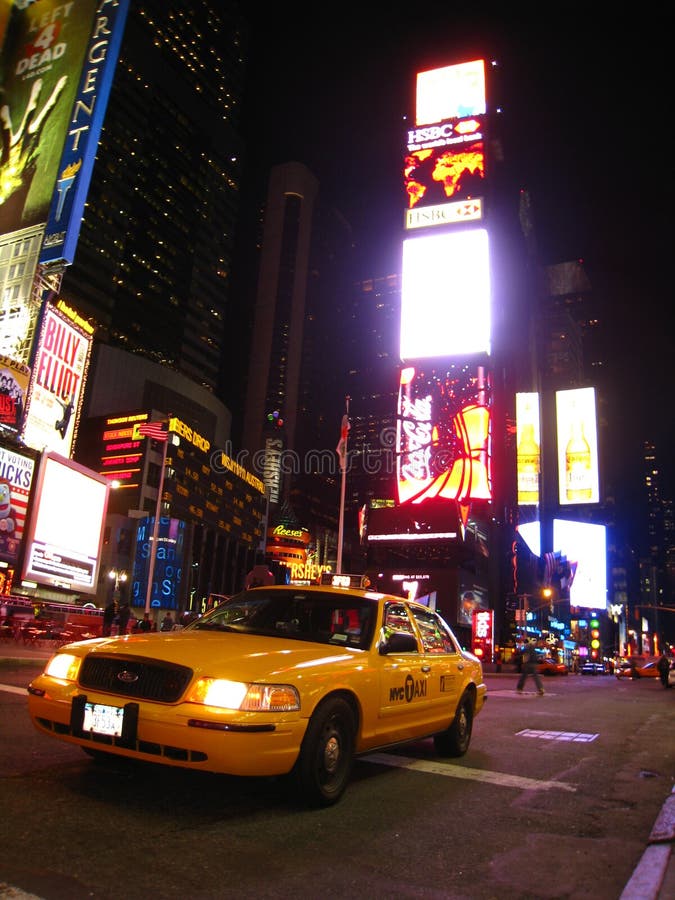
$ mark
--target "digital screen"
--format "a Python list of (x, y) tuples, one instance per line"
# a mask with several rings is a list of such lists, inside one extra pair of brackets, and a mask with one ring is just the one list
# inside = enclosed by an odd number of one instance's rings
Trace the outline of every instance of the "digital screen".
[(569, 505), (599, 502), (599, 473), (595, 393), (594, 388), (583, 388), (556, 392), (557, 453), (558, 463), (559, 497), (559, 505)]
[(537, 392), (516, 393), (516, 417), (517, 437), (516, 441), (517, 485), (517, 501), (519, 505), (539, 504), (539, 484), (541, 452), (539, 396)]
[(462, 501), (491, 498), (491, 388), (488, 375), (482, 366), (454, 365), (448, 364), (443, 367), (431, 366), (428, 371), (420, 367), (406, 367), (401, 371), (397, 421), (397, 475), (399, 503), (419, 503), (434, 498)]
[(463, 356), (476, 353), (490, 353), (491, 329), (491, 287), (488, 231), (482, 227), (408, 238), (403, 243), (400, 345), (400, 359), (415, 360), (432, 357)]
[[(185, 569), (185, 557), (186, 525), (184, 521), (172, 517), (160, 516), (157, 532), (158, 545), (156, 551), (152, 584), (149, 597), (150, 607), (177, 610), (179, 606)], [(135, 607), (144, 607), (148, 598), (148, 581), (155, 519), (153, 515), (139, 520), (137, 530), (131, 588), (131, 605)]]
[(604, 610), (607, 605), (607, 571), (606, 526), (558, 519), (553, 519), (553, 544), (555, 550), (565, 556), (573, 574), (570, 587), (570, 605), (600, 610)]
[(476, 60), (417, 73), (416, 86), (416, 124), (421, 125), (438, 122), (447, 119), (481, 115), (486, 112), (485, 60)]
[(404, 158), (404, 184), (408, 207), (413, 208), (419, 205), (428, 205), (441, 204), (451, 199), (455, 200), (478, 196), (484, 191), (485, 167), (485, 155), (483, 140), (478, 140), (456, 146), (414, 150)]
[(34, 504), (27, 535), (25, 557), (22, 578), (44, 585), (55, 585), (87, 593), (96, 593), (98, 577), (99, 560), (108, 501), (109, 485), (105, 478), (70, 460), (53, 453), (44, 453), (41, 460)]

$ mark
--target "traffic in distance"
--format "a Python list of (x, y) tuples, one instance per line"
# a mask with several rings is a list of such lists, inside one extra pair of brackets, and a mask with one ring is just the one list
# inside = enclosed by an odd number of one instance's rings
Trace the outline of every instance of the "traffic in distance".
[(35, 727), (46, 736), (78, 745), (92, 757), (111, 755), (236, 776), (291, 776), (308, 806), (328, 806), (338, 801), (347, 787), (356, 755), (431, 736), (440, 756), (459, 757), (468, 751), (474, 720), (485, 703), (487, 691), (479, 658), (462, 649), (450, 626), (434, 611), (413, 601), (369, 590), (364, 576), (323, 576), (322, 585), (298, 586), (277, 585), (252, 588), (227, 599), (182, 630), (86, 640), (61, 646), (28, 688), (28, 709)]

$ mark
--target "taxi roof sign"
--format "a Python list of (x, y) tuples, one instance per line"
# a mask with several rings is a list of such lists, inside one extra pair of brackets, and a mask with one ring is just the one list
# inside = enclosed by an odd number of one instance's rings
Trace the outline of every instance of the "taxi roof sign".
[(320, 582), (321, 585), (329, 585), (336, 588), (353, 589), (365, 589), (371, 586), (370, 578), (366, 575), (353, 575), (329, 573), (321, 573)]

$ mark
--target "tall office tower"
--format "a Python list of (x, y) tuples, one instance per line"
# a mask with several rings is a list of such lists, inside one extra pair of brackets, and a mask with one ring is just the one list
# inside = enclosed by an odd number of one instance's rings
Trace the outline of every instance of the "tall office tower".
[(288, 497), (289, 479), (284, 483), (281, 465), (282, 453), (295, 451), (302, 359), (314, 207), (319, 182), (303, 164), (292, 162), (275, 166), (271, 172), (266, 206), (250, 358), (242, 442), (244, 449), (251, 453), (264, 451), (264, 478), (273, 511)]
[(643, 549), (643, 555), (647, 556), (654, 562), (658, 561), (663, 551), (663, 507), (660, 488), (659, 468), (657, 459), (656, 446), (650, 441), (645, 441), (643, 445), (643, 483), (645, 511), (647, 520), (646, 535), (646, 545)]
[(227, 327), (233, 241), (237, 216), (242, 146), (237, 130), (244, 79), (246, 31), (239, 4), (230, 0), (190, 0), (170, 5), (163, 0), (131, 4), (94, 169), (75, 259), (62, 278), (61, 296), (98, 325), (97, 338), (167, 365), (215, 394), (220, 390), (221, 358)]

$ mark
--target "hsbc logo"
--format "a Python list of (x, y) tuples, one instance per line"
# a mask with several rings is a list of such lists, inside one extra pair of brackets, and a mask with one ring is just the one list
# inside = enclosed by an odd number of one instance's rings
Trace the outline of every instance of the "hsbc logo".
[(429, 141), (445, 140), (451, 137), (455, 128), (452, 123), (446, 123), (442, 125), (427, 127), (408, 131), (408, 145), (412, 146)]

